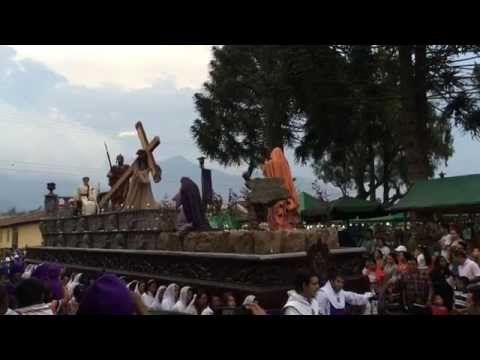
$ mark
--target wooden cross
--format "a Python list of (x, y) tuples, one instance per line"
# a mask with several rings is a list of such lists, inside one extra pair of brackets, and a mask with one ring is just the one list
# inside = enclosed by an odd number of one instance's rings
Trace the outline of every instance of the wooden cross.
[[(152, 153), (160, 144), (160, 140), (158, 136), (155, 136), (151, 142), (148, 142), (143, 126), (141, 122), (137, 122), (135, 126), (143, 149), (147, 155), (148, 166), (152, 173), (153, 178), (156, 183), (160, 182), (161, 178), (159, 168), (156, 163)], [(136, 159), (132, 165), (129, 168), (113, 186), (109, 192), (102, 198), (99, 204), (99, 208), (102, 209), (108, 202), (112, 196), (133, 174), (133, 169), (137, 162), (137, 160)]]
[(148, 166), (151, 171), (154, 182), (157, 183), (161, 181), (161, 175), (158, 167), (155, 162), (155, 160), (152, 153), (149, 149), (149, 143), (145, 132), (143, 126), (141, 122), (137, 122), (135, 126), (139, 138), (143, 149), (147, 155)]

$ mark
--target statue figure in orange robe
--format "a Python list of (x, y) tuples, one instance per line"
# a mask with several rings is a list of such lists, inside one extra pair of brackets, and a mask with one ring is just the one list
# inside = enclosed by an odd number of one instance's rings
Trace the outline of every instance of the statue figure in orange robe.
[(263, 173), (265, 177), (276, 177), (282, 179), (284, 188), (288, 191), (289, 196), (287, 200), (277, 202), (273, 207), (268, 210), (268, 222), (271, 230), (292, 229), (300, 222), (298, 213), (299, 203), (298, 196), (295, 190), (291, 173), (288, 162), (281, 149), (277, 147), (272, 152), (270, 158), (265, 161), (263, 168)]

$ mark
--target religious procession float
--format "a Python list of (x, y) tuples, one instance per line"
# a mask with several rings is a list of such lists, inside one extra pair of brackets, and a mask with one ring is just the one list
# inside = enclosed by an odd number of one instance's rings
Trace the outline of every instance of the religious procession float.
[(310, 267), (324, 278), (328, 268), (334, 266), (347, 280), (347, 288), (362, 290), (363, 283), (359, 276), (364, 263), (364, 248), (340, 248), (335, 234), (329, 228), (308, 230), (299, 225), (298, 210), (299, 203), (288, 164), (281, 149), (274, 149), (263, 165), (264, 178), (246, 179), (247, 193), (248, 223), (240, 230), (212, 229), (206, 219), (206, 199), (211, 197), (211, 173), (203, 168), (201, 189), (189, 178), (179, 179), (179, 191), (172, 206), (156, 203), (151, 189), (150, 176), (156, 184), (161, 181), (162, 173), (153, 155), (160, 142), (158, 137), (148, 140), (142, 124), (138, 122), (135, 127), (142, 147), (137, 153), (137, 159), (129, 166), (124, 164), (122, 155), (117, 156), (117, 164), (112, 166), (108, 175), (110, 188), (109, 193), (97, 194), (86, 177), (74, 197), (61, 197), (54, 193), (55, 183), (47, 184), (49, 192), (45, 197), (46, 217), (41, 223), (43, 246), (27, 249), (27, 263), (57, 262), (69, 270), (87, 273), (109, 272), (130, 278), (156, 279), (160, 282), (206, 288), (215, 291), (234, 291), (240, 295), (253, 294), (268, 308), (279, 308), (286, 301), (288, 290), (292, 288), (295, 274), (299, 268)]

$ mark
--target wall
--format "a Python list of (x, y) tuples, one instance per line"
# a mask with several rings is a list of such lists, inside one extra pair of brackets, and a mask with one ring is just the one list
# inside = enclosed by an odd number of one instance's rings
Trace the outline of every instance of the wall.
[(31, 224), (18, 225), (18, 247), (21, 248), (39, 246), (42, 244), (42, 236), (39, 227), (39, 223), (29, 223)]
[(5, 248), (12, 248), (13, 228), (17, 226), (18, 232), (18, 247), (20, 248), (39, 246), (42, 244), (42, 237), (39, 228), (39, 223), (30, 223), (26, 224), (21, 224), (0, 228), (0, 249)]
[(0, 249), (3, 248), (11, 248), (12, 242), (11, 244), (12, 238), (12, 228), (8, 227), (4, 227), (6, 228), (0, 228)]

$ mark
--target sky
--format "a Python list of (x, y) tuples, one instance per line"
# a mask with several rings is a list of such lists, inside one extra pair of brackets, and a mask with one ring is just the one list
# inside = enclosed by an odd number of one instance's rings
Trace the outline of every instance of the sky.
[[(0, 124), (4, 130), (0, 132), (0, 171), (3, 176), (34, 176), (48, 172), (63, 176), (80, 176), (86, 174), (104, 178), (107, 165), (104, 150), (104, 141), (108, 144), (111, 154), (123, 153), (128, 161), (140, 146), (134, 131), (135, 121), (142, 120), (148, 137), (159, 136), (162, 142), (154, 154), (160, 160), (180, 155), (194, 162), (200, 154), (190, 135), (189, 128), (196, 117), (193, 101), (193, 96), (208, 78), (208, 68), (211, 57), (211, 45), (186, 46), (182, 45), (154, 46), (134, 45), (10, 45), (0, 47)], [(443, 170), (449, 176), (480, 172), (480, 158), (476, 155), (479, 148), (478, 142), (456, 130), (455, 135), (455, 154)], [(292, 165), (295, 175), (314, 178), (310, 168)], [(206, 162), (208, 166), (239, 175), (243, 169), (233, 168), (224, 169), (214, 162)]]

